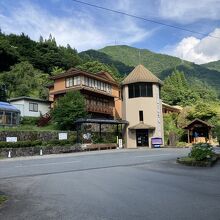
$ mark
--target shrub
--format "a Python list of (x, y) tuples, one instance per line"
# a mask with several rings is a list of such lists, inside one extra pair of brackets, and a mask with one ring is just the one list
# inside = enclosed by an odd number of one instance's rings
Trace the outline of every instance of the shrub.
[(44, 142), (40, 140), (36, 140), (34, 141), (27, 141), (9, 142), (0, 142), (0, 148), (20, 148), (35, 147), (44, 146), (48, 147), (59, 146), (67, 146), (76, 143), (70, 140), (53, 140), (45, 142)]
[(187, 145), (187, 143), (185, 142), (178, 142), (177, 145), (177, 147), (186, 147)]
[(38, 121), (39, 121), (39, 117), (32, 117), (24, 116), (26, 117), (22, 117), (21, 120), (21, 124), (26, 125), (37, 125)]
[(189, 152), (189, 157), (193, 158), (197, 161), (200, 161), (208, 159), (213, 157), (214, 155), (213, 149), (211, 145), (207, 143), (197, 143), (199, 144), (194, 144), (190, 153)]

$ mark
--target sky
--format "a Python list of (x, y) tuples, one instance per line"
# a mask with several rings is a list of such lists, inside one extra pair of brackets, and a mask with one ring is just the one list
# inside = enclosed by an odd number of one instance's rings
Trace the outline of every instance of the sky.
[(187, 32), (133, 18), (84, 5), (70, 0), (0, 0), (0, 27), (2, 31), (7, 34), (13, 33), (18, 34), (25, 33), (32, 39), (38, 41), (40, 36), (46, 39), (51, 35), (55, 38), (58, 44), (66, 46), (68, 44), (80, 51), (91, 49), (98, 49), (112, 45), (128, 45), (134, 47), (151, 50), (151, 51), (175, 56), (200, 64), (220, 60), (220, 39), (209, 37), (207, 35), (212, 35), (220, 38), (220, 0), (82, 0), (82, 1), (93, 4), (160, 22), (204, 33), (206, 36)]

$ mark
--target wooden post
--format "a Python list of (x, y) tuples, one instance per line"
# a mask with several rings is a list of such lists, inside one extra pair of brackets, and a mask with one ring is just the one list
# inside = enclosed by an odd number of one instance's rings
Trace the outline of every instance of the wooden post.
[(190, 143), (190, 130), (188, 128), (188, 143)]

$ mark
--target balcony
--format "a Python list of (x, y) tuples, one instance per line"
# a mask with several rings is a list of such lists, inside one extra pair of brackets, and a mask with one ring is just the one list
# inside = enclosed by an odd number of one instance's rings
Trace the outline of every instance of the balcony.
[(90, 105), (92, 104), (88, 105), (87, 104), (86, 109), (88, 112), (91, 112), (106, 114), (113, 115), (113, 107), (108, 106), (94, 105)]

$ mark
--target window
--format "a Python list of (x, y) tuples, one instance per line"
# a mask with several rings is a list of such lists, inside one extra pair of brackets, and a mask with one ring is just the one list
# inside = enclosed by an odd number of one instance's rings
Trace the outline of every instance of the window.
[(98, 83), (98, 88), (100, 91), (101, 87), (101, 82), (100, 81), (96, 82)]
[(66, 78), (66, 87), (69, 88), (67, 87), (72, 87), (73, 85), (73, 78), (72, 77), (70, 78)]
[(39, 112), (38, 111), (38, 104), (36, 103), (29, 103), (29, 111)]
[(129, 84), (128, 86), (129, 94), (129, 98), (142, 97), (153, 97), (153, 92), (152, 85), (154, 84), (150, 83), (135, 83), (133, 84)]
[(88, 78), (86, 77), (84, 77), (84, 83), (87, 87), (89, 85), (88, 80)]
[(139, 111), (139, 121), (143, 122), (143, 111)]
[(133, 92), (134, 87), (133, 84), (129, 84), (128, 86), (129, 92), (129, 98), (133, 98), (134, 96), (134, 90)]

